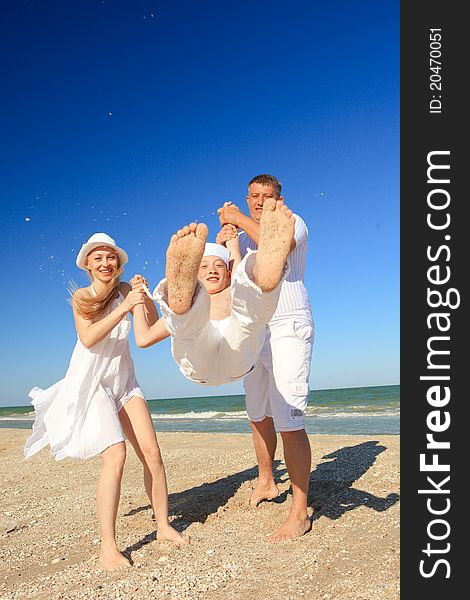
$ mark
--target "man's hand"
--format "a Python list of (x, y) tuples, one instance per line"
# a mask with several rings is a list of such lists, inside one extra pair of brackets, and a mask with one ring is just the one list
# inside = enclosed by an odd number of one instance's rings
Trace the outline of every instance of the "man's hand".
[(216, 239), (216, 243), (222, 245), (226, 245), (226, 242), (237, 237), (238, 236), (237, 229), (234, 225), (226, 224), (221, 229), (217, 235)]
[(217, 210), (219, 216), (220, 224), (222, 227), (227, 224), (230, 224), (236, 227), (239, 227), (239, 216), (243, 214), (237, 206), (231, 202), (225, 202), (223, 206)]

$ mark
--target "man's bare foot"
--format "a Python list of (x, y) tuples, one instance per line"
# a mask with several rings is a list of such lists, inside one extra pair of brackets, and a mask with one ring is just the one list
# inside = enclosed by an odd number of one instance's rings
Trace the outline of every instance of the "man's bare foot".
[(259, 481), (258, 481), (255, 488), (252, 493), (249, 502), (249, 506), (253, 508), (257, 507), (260, 503), (266, 500), (271, 500), (275, 498), (279, 495), (279, 491), (274, 481), (265, 484)]
[(292, 242), (294, 238), (295, 220), (291, 210), (281, 201), (269, 198), (264, 202), (260, 225), (260, 231), (258, 249), (254, 271), (254, 279), (257, 285), (265, 292), (270, 292), (278, 285), (283, 275), (287, 259), (291, 249)]
[(166, 276), (168, 283), (168, 305), (175, 314), (184, 314), (190, 310), (196, 285), (199, 267), (204, 251), (208, 230), (207, 226), (202, 223), (198, 224), (192, 223), (179, 230), (172, 237), (166, 253)]
[(186, 545), (190, 543), (190, 539), (187, 537), (181, 534), (171, 526), (169, 525), (165, 527), (157, 527), (157, 541), (161, 542), (165, 541), (169, 541), (174, 543), (179, 546)]
[(289, 517), (287, 521), (275, 532), (269, 536), (267, 542), (274, 543), (282, 541), (291, 540), (301, 537), (311, 529), (311, 521), (308, 517), (304, 518), (297, 518)]
[(100, 564), (106, 571), (111, 572), (123, 570), (131, 567), (131, 563), (121, 554), (117, 548), (101, 548), (99, 559)]

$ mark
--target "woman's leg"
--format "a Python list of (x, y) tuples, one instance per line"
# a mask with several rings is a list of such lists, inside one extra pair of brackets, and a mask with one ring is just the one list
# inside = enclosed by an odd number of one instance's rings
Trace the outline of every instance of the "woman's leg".
[(119, 551), (115, 540), (116, 520), (120, 496), (121, 481), (126, 455), (126, 449), (125, 442), (120, 442), (109, 447), (101, 453), (102, 459), (102, 469), (97, 488), (97, 503), (101, 540), (100, 563), (106, 570), (113, 571), (129, 567), (130, 563)]
[(144, 467), (144, 481), (147, 493), (150, 497), (157, 524), (157, 537), (159, 541), (168, 540), (180, 544), (186, 544), (190, 541), (174, 529), (168, 522), (168, 497), (166, 477), (163, 463), (151, 417), (145, 399), (134, 395), (124, 406), (119, 413), (124, 433), (134, 448)]

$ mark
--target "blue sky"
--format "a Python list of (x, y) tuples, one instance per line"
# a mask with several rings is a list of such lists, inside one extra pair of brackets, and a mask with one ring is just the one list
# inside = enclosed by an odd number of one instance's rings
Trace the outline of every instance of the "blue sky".
[[(5, 174), (1, 185), (3, 234), (0, 242), (3, 282), (0, 405), (28, 404), (27, 393), (32, 386), (47, 387), (64, 375), (76, 338), (71, 311), (66, 299), (69, 280), (85, 286), (88, 279), (74, 265), (79, 246), (94, 232), (105, 231), (130, 253), (125, 278), (142, 271), (153, 287), (163, 275), (165, 251), (171, 233), (182, 225), (195, 220), (207, 222), (213, 239), (217, 231), (216, 208), (229, 199), (245, 208), (246, 183), (254, 175), (268, 171), (281, 179), (286, 203), (306, 221), (311, 234), (306, 282), (311, 298), (316, 329), (311, 381), (312, 389), (399, 383), (399, 2), (353, 2), (142, 1), (82, 0), (31, 2), (20, 0), (5, 8), (2, 29), (2, 165)], [(137, 374), (148, 398), (242, 393), (242, 384), (206, 389), (185, 380), (171, 358), (168, 340), (146, 351), (132, 347)]]

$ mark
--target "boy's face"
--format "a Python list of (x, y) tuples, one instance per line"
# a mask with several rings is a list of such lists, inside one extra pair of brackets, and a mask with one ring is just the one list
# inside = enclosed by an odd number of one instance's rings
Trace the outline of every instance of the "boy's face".
[(231, 285), (230, 272), (225, 262), (220, 258), (216, 256), (204, 256), (201, 261), (198, 276), (199, 281), (202, 283), (209, 294), (215, 294), (222, 291)]

